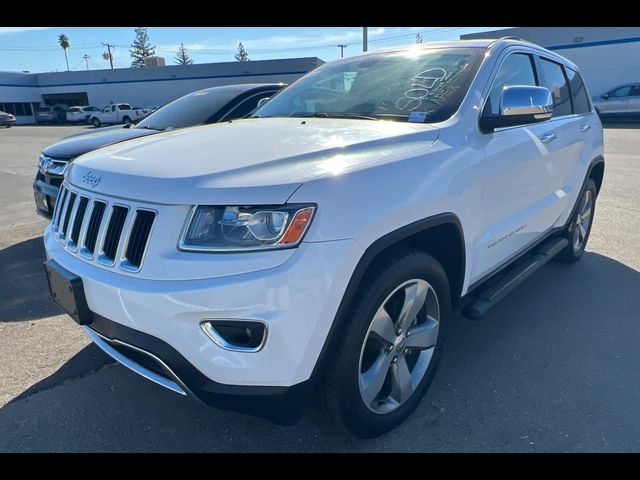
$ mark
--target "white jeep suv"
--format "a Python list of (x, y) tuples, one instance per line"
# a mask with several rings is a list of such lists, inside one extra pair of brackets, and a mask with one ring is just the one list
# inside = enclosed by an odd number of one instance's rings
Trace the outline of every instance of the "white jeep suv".
[(556, 255), (567, 261), (577, 261), (585, 249), (604, 172), (602, 128), (575, 64), (534, 44), (514, 40), (439, 42), (370, 53), (324, 64), (277, 94), (248, 119), (163, 133), (106, 147), (80, 157), (69, 167), (51, 224), (45, 229), (46, 268), (53, 297), (103, 350), (139, 374), (178, 393), (199, 398), (209, 404), (259, 414), (284, 424), (298, 418), (309, 399), (319, 402), (333, 421), (362, 437), (376, 436), (400, 424), (420, 402), (434, 376), (452, 308), (459, 305), (467, 316), (478, 317), (537, 268)]

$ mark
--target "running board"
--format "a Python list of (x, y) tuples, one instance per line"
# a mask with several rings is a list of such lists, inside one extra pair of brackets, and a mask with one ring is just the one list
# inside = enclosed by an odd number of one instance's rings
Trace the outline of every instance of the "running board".
[(462, 312), (467, 318), (479, 319), (492, 307), (520, 284), (564, 249), (569, 243), (566, 238), (554, 238), (545, 242), (526, 256), (510, 265), (501, 273), (487, 282), (485, 286), (480, 288), (479, 293), (475, 294), (470, 302), (463, 308)]

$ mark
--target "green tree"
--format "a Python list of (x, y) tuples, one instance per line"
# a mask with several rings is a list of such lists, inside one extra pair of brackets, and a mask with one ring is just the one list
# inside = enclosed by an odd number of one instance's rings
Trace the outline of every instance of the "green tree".
[(237, 61), (242, 62), (246, 62), (250, 60), (248, 56), (248, 54), (245, 48), (241, 42), (240, 42), (238, 46), (237, 50), (234, 56)]
[(175, 57), (175, 63), (181, 65), (191, 65), (193, 64), (193, 60), (189, 57), (187, 50), (183, 43), (181, 43), (179, 48)]
[(155, 55), (155, 45), (151, 45), (148, 33), (146, 27), (136, 27), (135, 30), (136, 36), (131, 46), (130, 53), (132, 60), (131, 67), (136, 68), (140, 68), (145, 67), (145, 59), (154, 55)]
[(65, 56), (67, 71), (69, 71), (69, 67), (67, 54), (67, 50), (70, 46), (69, 38), (64, 34), (60, 34), (58, 38), (59, 46), (63, 49)]

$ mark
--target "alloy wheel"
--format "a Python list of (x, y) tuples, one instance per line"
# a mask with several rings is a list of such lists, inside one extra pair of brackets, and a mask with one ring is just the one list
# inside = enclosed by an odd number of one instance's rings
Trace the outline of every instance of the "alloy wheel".
[(586, 190), (579, 208), (576, 219), (575, 228), (573, 234), (573, 248), (575, 252), (579, 252), (584, 246), (592, 219), (593, 199), (591, 190)]
[(436, 346), (440, 321), (440, 308), (436, 292), (428, 282), (422, 279), (411, 279), (397, 287), (382, 303), (373, 317), (361, 349), (359, 364), (359, 386), (361, 398), (367, 408), (376, 414), (385, 414), (395, 411), (411, 397), (425, 376)]

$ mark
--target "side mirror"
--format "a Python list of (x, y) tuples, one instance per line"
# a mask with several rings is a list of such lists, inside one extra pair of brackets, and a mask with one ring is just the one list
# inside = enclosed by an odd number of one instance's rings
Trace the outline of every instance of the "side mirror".
[(261, 107), (263, 105), (270, 100), (270, 97), (265, 97), (261, 99), (260, 99), (257, 104), (257, 108)]
[(606, 100), (611, 96), (607, 93), (606, 93), (602, 95), (602, 98)]
[(547, 88), (535, 86), (519, 86), (515, 85), (504, 87), (502, 92), (500, 103), (500, 113), (497, 115), (482, 115), (480, 122), (480, 126), (483, 132), (487, 133), (499, 128), (542, 122), (551, 118), (553, 111), (553, 101), (551, 93)]

